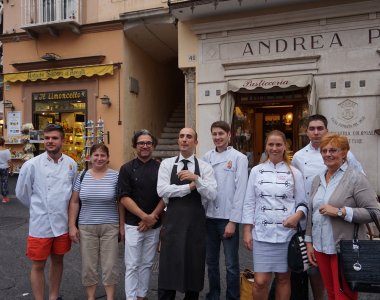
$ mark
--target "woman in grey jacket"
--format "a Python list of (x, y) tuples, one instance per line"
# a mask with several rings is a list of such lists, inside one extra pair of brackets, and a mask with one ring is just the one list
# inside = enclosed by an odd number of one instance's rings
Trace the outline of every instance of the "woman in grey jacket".
[(366, 239), (365, 224), (371, 222), (371, 218), (366, 208), (376, 209), (376, 217), (380, 217), (379, 204), (375, 193), (365, 175), (347, 164), (347, 154), (349, 150), (349, 144), (346, 137), (338, 134), (327, 134), (321, 139), (320, 149), (324, 162), (328, 169), (315, 178), (311, 188), (308, 218), (305, 239), (307, 243), (307, 250), (310, 263), (320, 268), (322, 277), (329, 299), (357, 299), (357, 292), (351, 291), (343, 278), (343, 286), (344, 292), (340, 292), (338, 273), (338, 262), (337, 253), (339, 249), (339, 241), (343, 239), (352, 239), (355, 223), (359, 223), (359, 239)]

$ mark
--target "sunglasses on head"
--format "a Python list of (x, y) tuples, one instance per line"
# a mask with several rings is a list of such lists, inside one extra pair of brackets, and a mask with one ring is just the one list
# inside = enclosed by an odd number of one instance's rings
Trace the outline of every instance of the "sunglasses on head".
[(63, 129), (61, 125), (55, 124), (50, 124), (45, 127), (50, 129), (52, 128), (57, 129)]

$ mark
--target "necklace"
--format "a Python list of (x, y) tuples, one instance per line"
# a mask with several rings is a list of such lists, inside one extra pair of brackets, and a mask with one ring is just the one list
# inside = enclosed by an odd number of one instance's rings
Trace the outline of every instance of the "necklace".
[(328, 172), (327, 171), (325, 175), (326, 183), (329, 183), (330, 180), (333, 175), (334, 174), (331, 174)]

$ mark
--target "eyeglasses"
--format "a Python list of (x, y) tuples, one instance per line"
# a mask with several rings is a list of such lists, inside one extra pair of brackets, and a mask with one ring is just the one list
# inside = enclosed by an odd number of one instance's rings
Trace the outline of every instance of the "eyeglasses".
[(145, 141), (140, 141), (135, 143), (137, 144), (135, 145), (141, 146), (145, 146), (149, 147), (153, 145), (153, 142), (151, 141), (143, 142)]
[(338, 152), (339, 151), (341, 150), (338, 148), (330, 148), (328, 149), (321, 149), (321, 153), (324, 154), (331, 153), (329, 154), (334, 154)]

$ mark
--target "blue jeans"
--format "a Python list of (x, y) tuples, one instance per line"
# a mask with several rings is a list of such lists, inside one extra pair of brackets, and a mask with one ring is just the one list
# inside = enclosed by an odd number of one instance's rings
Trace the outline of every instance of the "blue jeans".
[(240, 299), (240, 285), (239, 252), (239, 224), (236, 224), (236, 229), (235, 233), (231, 238), (225, 239), (223, 236), (225, 228), (229, 221), (224, 219), (215, 219), (207, 218), (206, 224), (207, 228), (207, 254), (206, 258), (209, 284), (209, 291), (206, 297), (209, 300), (219, 300), (221, 291), (220, 282), (219, 257), (220, 251), (220, 244), (223, 243), (223, 247), (225, 259), (226, 271), (226, 279), (227, 287), (225, 299), (229, 300), (232, 299), (236, 300)]

